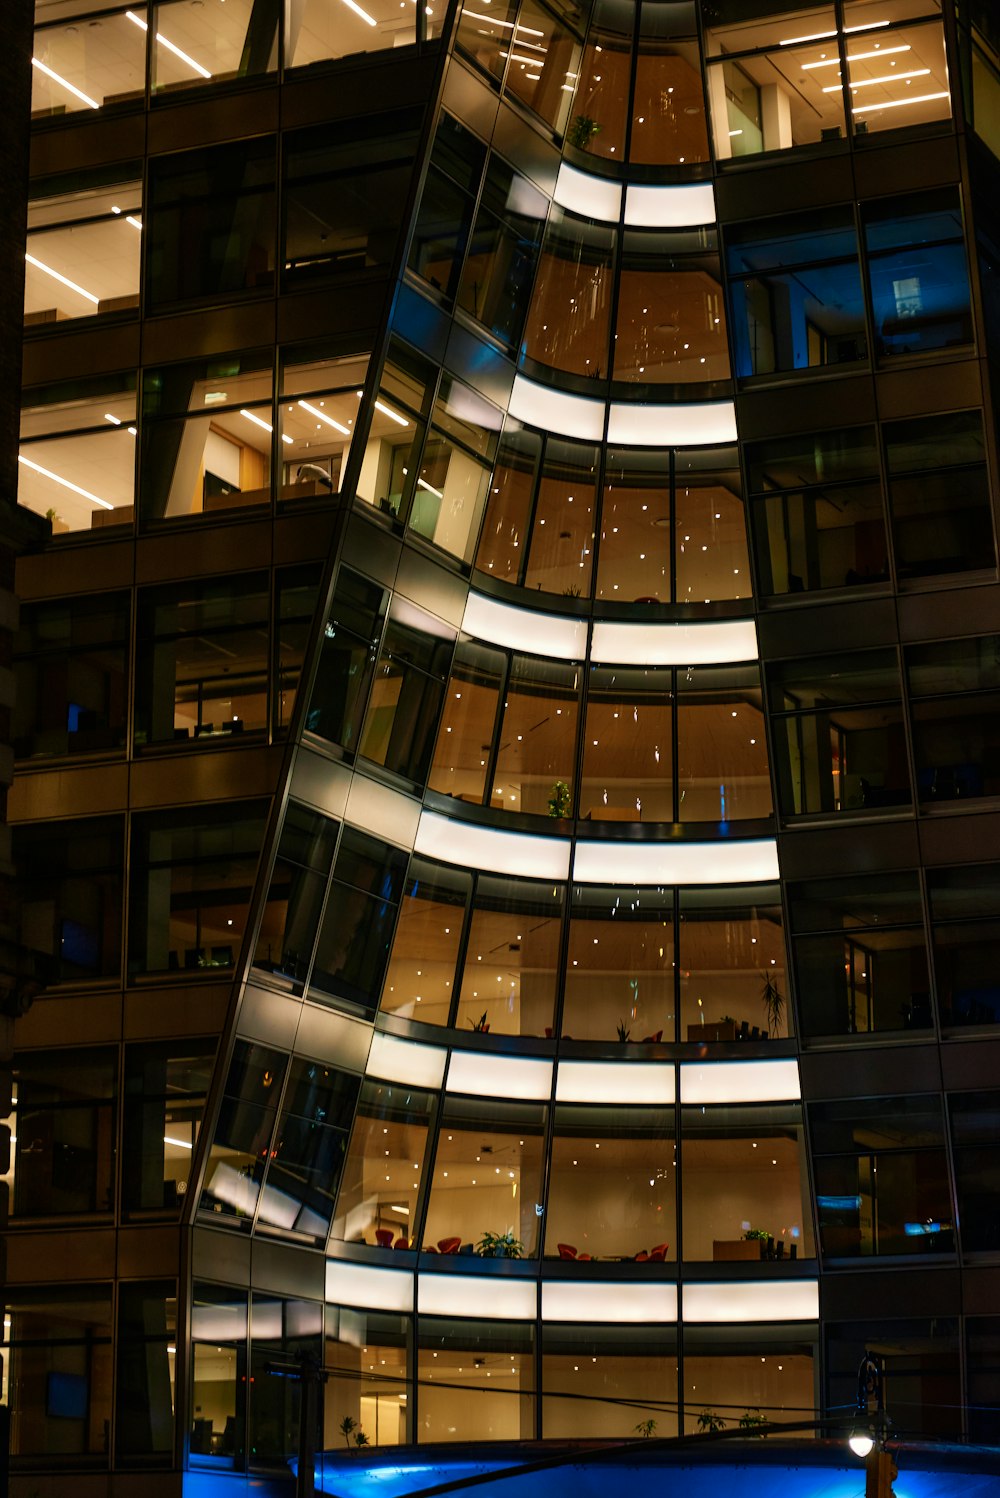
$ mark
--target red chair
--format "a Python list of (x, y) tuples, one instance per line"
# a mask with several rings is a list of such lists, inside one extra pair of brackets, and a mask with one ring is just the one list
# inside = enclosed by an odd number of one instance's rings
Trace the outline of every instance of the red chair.
[(591, 1262), (591, 1254), (583, 1252), (577, 1256), (577, 1262)]
[(647, 1250), (640, 1250), (634, 1257), (634, 1262), (644, 1263), (649, 1261), (650, 1256)]
[(459, 1235), (455, 1237), (448, 1237), (438, 1240), (437, 1248), (441, 1254), (456, 1254), (459, 1250), (463, 1241)]
[(662, 1029), (652, 1034), (644, 1037), (643, 1043), (657, 1043), (661, 1041), (663, 1032)]
[(664, 1262), (666, 1258), (669, 1248), (669, 1243), (664, 1243), (654, 1247), (650, 1252), (650, 1261)]
[(558, 1243), (557, 1247), (560, 1259), (567, 1260), (575, 1260), (579, 1257), (575, 1246), (564, 1243)]
[(424, 1245), (423, 1249), (423, 1253), (438, 1254), (439, 1250), (435, 1246), (431, 1245)]
[(393, 1246), (394, 1250), (407, 1249), (410, 1247), (408, 1237), (402, 1236), (395, 1240)]
[(377, 1245), (383, 1247), (391, 1247), (395, 1234), (392, 1228), (387, 1229), (384, 1228), (375, 1230), (375, 1236)]

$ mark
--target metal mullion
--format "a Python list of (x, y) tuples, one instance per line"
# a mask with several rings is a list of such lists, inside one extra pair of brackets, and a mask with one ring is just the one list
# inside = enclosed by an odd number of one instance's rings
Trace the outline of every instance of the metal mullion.
[(501, 676), (501, 683), (490, 751), (487, 760), (487, 777), (484, 786), (482, 805), (488, 808), (492, 807), (493, 792), (504, 724), (506, 717), (507, 703), (513, 671), (514, 651), (505, 647), (504, 652), (506, 665)]
[(456, 1025), (458, 1006), (464, 981), (464, 973), (477, 897), (479, 882), (483, 871), (474, 870), (471, 889), (466, 898), (466, 907), (463, 913), (463, 924), (456, 955), (447, 1025), (449, 1029), (454, 1030)]
[[(544, 476), (548, 437), (540, 433), (543, 439), (539, 444), (540, 452), (533, 474), (524, 534), (524, 542), (519, 561), (515, 582), (518, 587), (524, 587), (534, 534), (534, 530), (539, 504), (541, 486)], [(501, 448), (504, 434), (498, 447), (498, 458)], [(485, 525), (486, 511), (484, 507), (483, 525)], [(541, 245), (538, 252), (540, 260)]]
[[(623, 166), (630, 164), (633, 127), (635, 115), (635, 96), (638, 66), (638, 60), (641, 35), (641, 3), (635, 3), (629, 76), (623, 157)], [(625, 192), (623, 191), (622, 197), (624, 205)]]

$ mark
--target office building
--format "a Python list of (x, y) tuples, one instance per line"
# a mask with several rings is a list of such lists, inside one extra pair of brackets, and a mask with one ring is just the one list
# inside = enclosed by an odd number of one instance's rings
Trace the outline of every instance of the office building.
[(864, 1347), (885, 1356), (891, 1413), (901, 1433), (991, 1442), (1000, 1430), (1000, 987), (1000, 592), (996, 559), (1000, 72), (992, 6), (948, 0), (593, 0), (175, 0), (155, 5), (36, 0), (19, 493), (23, 524), (10, 809), (23, 959), (42, 990), (16, 1024), (4, 1373), (16, 1494), (175, 1493), (202, 1474), (286, 1474), (300, 1431), (300, 1370), (322, 1367), (319, 1446), (630, 1436), (813, 1421), (851, 1403)]

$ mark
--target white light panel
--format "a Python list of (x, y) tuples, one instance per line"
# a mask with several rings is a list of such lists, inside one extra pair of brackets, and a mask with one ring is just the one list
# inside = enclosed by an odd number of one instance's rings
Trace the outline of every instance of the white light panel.
[(714, 224), (717, 219), (713, 188), (709, 182), (671, 186), (645, 186), (631, 185), (626, 190), (624, 222), (629, 227), (653, 227), (680, 228)]
[(795, 1101), (801, 1096), (797, 1062), (793, 1060), (719, 1061), (706, 1064), (686, 1063), (681, 1066), (681, 1102), (693, 1104), (726, 1104), (764, 1102)]
[(685, 1287), (683, 1297), (683, 1319), (685, 1323), (728, 1323), (810, 1321), (819, 1319), (818, 1280), (785, 1280), (769, 1282), (688, 1283)]
[(536, 1316), (537, 1293), (534, 1281), (475, 1275), (421, 1273), (418, 1282), (418, 1308), (421, 1313), (484, 1319), (533, 1321)]
[(662, 405), (643, 405), (628, 403), (611, 403), (608, 427), (608, 441), (616, 444), (651, 447), (677, 446), (682, 447), (709, 445), (736, 441), (735, 405), (731, 401)]
[(403, 1312), (412, 1311), (414, 1299), (412, 1271), (383, 1269), (328, 1259), (326, 1265), (326, 1279), (325, 1294), (327, 1303)]
[(414, 846), (415, 851), (421, 855), (455, 865), (485, 870), (495, 873), (558, 880), (567, 879), (569, 872), (570, 846), (568, 840), (509, 832), (491, 827), (480, 827), (424, 810), (421, 815)]
[(511, 416), (530, 425), (555, 434), (597, 442), (602, 441), (604, 429), (605, 405), (603, 401), (571, 395), (533, 382), (518, 374), (515, 378), (508, 408)]
[(575, 1283), (571, 1281), (542, 1283), (542, 1320), (550, 1322), (614, 1323), (650, 1324), (675, 1322), (677, 1318), (677, 1292), (674, 1284), (658, 1284), (652, 1285), (599, 1282)]
[(552, 199), (560, 206), (588, 218), (604, 222), (618, 222), (621, 205), (621, 185), (603, 178), (586, 173), (566, 164), (561, 163)]
[(503, 1099), (548, 1100), (550, 1095), (553, 1063), (546, 1059), (535, 1059), (468, 1051), (452, 1051), (448, 1070), (447, 1091)]
[(774, 839), (742, 839), (709, 843), (641, 843), (620, 841), (580, 842), (576, 844), (573, 865), (573, 879), (581, 883), (651, 885), (710, 885), (751, 883), (776, 880), (778, 876), (776, 845)]
[(678, 624), (656, 624), (594, 621), (591, 656), (593, 662), (642, 666), (671, 664), (685, 666), (756, 661), (759, 655), (755, 625), (752, 619)]
[(587, 621), (539, 613), (498, 602), (481, 594), (469, 592), (462, 628), (470, 636), (505, 647), (550, 658), (583, 660), (586, 652)]
[(615, 1104), (673, 1104), (675, 1097), (675, 1067), (662, 1063), (610, 1062), (562, 1062), (558, 1066), (555, 1097), (558, 1102), (573, 1102)]
[(353, 776), (347, 799), (346, 820), (355, 826), (394, 845), (408, 849), (412, 847), (419, 820), (420, 805), (416, 798), (390, 787), (382, 785), (357, 772)]
[(445, 1049), (409, 1041), (403, 1038), (375, 1032), (365, 1069), (367, 1074), (388, 1081), (433, 1089), (439, 1088), (443, 1080), (447, 1054)]

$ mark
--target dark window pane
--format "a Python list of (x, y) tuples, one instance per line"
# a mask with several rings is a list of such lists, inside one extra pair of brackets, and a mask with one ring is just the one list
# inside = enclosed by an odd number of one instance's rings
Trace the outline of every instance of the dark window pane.
[(111, 1051), (87, 1049), (56, 1053), (48, 1052), (26, 1053), (17, 1059), (15, 1090), (16, 1141), (12, 1213), (17, 1217), (109, 1212), (114, 1204), (113, 1168), (115, 1148), (114, 1133), (115, 1057)]
[(173, 1408), (177, 1298), (174, 1282), (122, 1283), (119, 1293), (118, 1351), (116, 1405), (116, 1440), (118, 1460), (127, 1465), (167, 1465), (171, 1458), (174, 1439), (174, 1413)]
[(384, 634), (362, 732), (360, 754), (420, 785), (426, 780), (444, 698), (444, 686), (455, 640), (449, 629), (422, 611), (400, 601), (393, 606)]
[(902, 579), (995, 567), (995, 548), (983, 444), (982, 419), (979, 410), (889, 423), (884, 428), (893, 536), (897, 574)]
[(12, 831), (13, 858), (18, 871), (18, 889), (21, 905), (21, 940), (28, 951), (35, 954), (46, 981), (76, 982), (114, 976), (120, 972), (123, 868), (123, 823), (120, 817), (18, 825)]
[(254, 964), (300, 983), (305, 979), (316, 933), (339, 824), (290, 801), (286, 810), (262, 921), (257, 937)]
[(20, 757), (78, 754), (113, 750), (124, 745), (126, 726), (127, 643), (129, 619), (129, 595), (114, 594), (22, 606), (14, 660), (16, 691), (12, 726), (15, 754)]
[(82, 1285), (35, 1289), (6, 1289), (5, 1301), (10, 1317), (9, 1343), (10, 1387), (17, 1391), (17, 1418), (11, 1426), (11, 1452), (14, 1457), (44, 1457), (46, 1465), (67, 1466), (107, 1466), (112, 1399), (112, 1308), (110, 1287)]
[(378, 636), (381, 630), (386, 598), (383, 588), (344, 567), (340, 572), (328, 620), (325, 625), (319, 666), (306, 719), (307, 729), (352, 751), (357, 747), (365, 704), (374, 669)]
[(214, 1049), (209, 1042), (192, 1041), (128, 1047), (126, 1054), (122, 1184), (124, 1209), (129, 1212), (151, 1212), (176, 1216), (186, 1193), (212, 1070)]
[(149, 205), (146, 217), (147, 253), (146, 295), (150, 306), (272, 288), (274, 277), (275, 219), (275, 145), (273, 136), (253, 141), (240, 141), (151, 159), (149, 171)]
[(972, 330), (969, 285), (958, 189), (951, 188), (890, 199), (866, 206), (864, 214), (869, 280), (879, 355), (911, 354), (971, 342)]
[(321, 928), (310, 987), (372, 1010), (376, 1005), (388, 959), (407, 855), (348, 827), (343, 834)]

